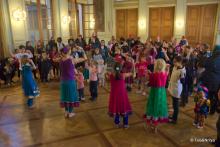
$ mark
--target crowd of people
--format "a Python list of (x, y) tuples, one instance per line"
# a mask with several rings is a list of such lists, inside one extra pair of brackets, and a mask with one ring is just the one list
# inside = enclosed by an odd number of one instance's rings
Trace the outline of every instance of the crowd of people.
[[(183, 36), (179, 42), (175, 38), (168, 42), (164, 40), (160, 40), (160, 36), (155, 40), (150, 39), (145, 42), (141, 42), (139, 37), (135, 38), (130, 36), (126, 39), (122, 37), (118, 41), (112, 36), (111, 40), (106, 44), (104, 40), (100, 40), (94, 33), (87, 43), (80, 34), (77, 39), (68, 39), (68, 44), (64, 44), (59, 36), (56, 41), (53, 37), (49, 40), (48, 44), (44, 46), (39, 40), (34, 48), (28, 40), (26, 46), (22, 45), (11, 54), (11, 57), (1, 60), (0, 69), (0, 78), (7, 85), (13, 84), (13, 78), (16, 74), (20, 78), (22, 75), (22, 86), (24, 90), (24, 95), (28, 97), (28, 107), (34, 107), (33, 99), (39, 95), (39, 89), (34, 79), (38, 79), (42, 82), (48, 82), (55, 79), (60, 79), (61, 83), (60, 91), (61, 95), (61, 106), (65, 108), (65, 117), (73, 117), (75, 114), (73, 108), (79, 105), (79, 101), (85, 101), (84, 92), (84, 82), (89, 83), (89, 88), (91, 95), (90, 101), (97, 100), (99, 87), (104, 87), (107, 80), (111, 83), (109, 102), (109, 115), (114, 117), (114, 122), (118, 127), (120, 123), (120, 116), (123, 116), (123, 126), (128, 129), (128, 117), (132, 112), (127, 93), (133, 90), (136, 84), (138, 89), (136, 94), (145, 96), (149, 87), (150, 89), (146, 109), (144, 113), (144, 119), (149, 127), (156, 131), (159, 123), (169, 122), (175, 125), (178, 120), (179, 106), (185, 107), (189, 101), (190, 96), (194, 97), (195, 107), (195, 119), (193, 123), (197, 128), (203, 128), (206, 117), (215, 113), (218, 103), (218, 93), (220, 86), (220, 46), (217, 45), (213, 50), (210, 45), (199, 43), (193, 47), (189, 45), (187, 39)], [(168, 116), (167, 95), (167, 90), (172, 99), (172, 103), (174, 111), (172, 116)]]

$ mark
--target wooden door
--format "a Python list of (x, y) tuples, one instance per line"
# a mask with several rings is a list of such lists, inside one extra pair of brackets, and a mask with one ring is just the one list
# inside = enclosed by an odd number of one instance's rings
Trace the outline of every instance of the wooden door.
[(198, 43), (207, 43), (212, 46), (213, 45), (214, 35), (215, 25), (216, 21), (217, 9), (217, 4), (212, 4), (208, 5), (204, 5), (188, 6), (187, 9), (186, 31), (186, 36), (190, 44), (194, 46), (195, 45)]
[(119, 39), (121, 37), (127, 38), (130, 34), (131, 35), (135, 37), (137, 36), (137, 32), (138, 18), (138, 11), (135, 7), (135, 9), (122, 9), (116, 10), (116, 38)]
[(157, 37), (158, 36), (160, 36), (160, 28), (161, 18), (160, 20), (161, 16), (161, 9), (159, 8), (150, 8), (150, 12), (149, 17), (150, 17), (149, 24), (149, 33), (150, 39), (151, 37), (154, 41)]
[(161, 9), (161, 26), (160, 33), (161, 39), (169, 41), (173, 37), (173, 33), (174, 19), (174, 7), (165, 7)]
[(127, 28), (126, 37), (130, 36), (129, 35), (137, 37), (135, 36), (137, 36), (137, 32), (138, 18), (138, 13), (137, 9), (127, 9), (127, 19), (126, 24), (127, 22)]
[(116, 13), (116, 38), (119, 39), (121, 37), (125, 36), (126, 32), (127, 32), (126, 29), (126, 11), (122, 9), (123, 10), (117, 10)]
[(200, 16), (201, 18), (200, 6), (188, 6), (187, 11), (187, 15), (186, 32), (186, 36), (189, 42), (189, 43), (194, 45), (198, 42), (199, 38), (199, 34), (200, 28), (199, 29), (200, 23)]
[(217, 11), (217, 4), (213, 4), (215, 5), (205, 5), (201, 7), (202, 11), (203, 12), (201, 16), (202, 16), (201, 21), (201, 29), (199, 38), (201, 42), (208, 43), (210, 45), (212, 45), (213, 44), (214, 36), (215, 27)]
[(169, 41), (173, 36), (173, 32), (174, 20), (174, 7), (160, 7), (158, 8), (150, 8), (149, 19), (149, 37), (155, 40), (157, 36), (160, 36), (161, 39)]

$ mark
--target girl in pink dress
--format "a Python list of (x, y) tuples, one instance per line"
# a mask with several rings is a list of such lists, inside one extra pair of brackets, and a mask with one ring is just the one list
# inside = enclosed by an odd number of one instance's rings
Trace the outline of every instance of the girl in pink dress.
[(110, 73), (108, 74), (110, 79), (111, 88), (109, 100), (109, 115), (113, 117), (114, 117), (114, 121), (117, 127), (119, 127), (120, 121), (120, 116), (124, 117), (123, 118), (123, 122), (124, 128), (128, 128), (128, 115), (131, 114), (132, 111), (130, 103), (128, 97), (127, 90), (126, 92), (125, 78), (130, 76), (133, 74), (131, 73), (121, 73), (121, 68), (122, 70), (120, 63), (117, 63), (117, 61), (114, 67), (114, 73)]
[(143, 93), (141, 94), (145, 96), (146, 94), (145, 89), (146, 79), (148, 68), (147, 70), (148, 64), (148, 62), (146, 60), (146, 56), (144, 54), (140, 54), (139, 58), (139, 62), (137, 62), (135, 66), (137, 72), (138, 86), (138, 90), (140, 90), (136, 92), (139, 93)]

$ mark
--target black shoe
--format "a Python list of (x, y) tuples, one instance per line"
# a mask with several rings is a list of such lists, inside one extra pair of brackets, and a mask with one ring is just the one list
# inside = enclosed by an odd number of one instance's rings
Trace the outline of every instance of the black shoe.
[(209, 115), (214, 115), (215, 113), (216, 112), (210, 111)]
[(128, 87), (126, 88), (129, 93), (132, 89), (131, 88), (131, 87)]

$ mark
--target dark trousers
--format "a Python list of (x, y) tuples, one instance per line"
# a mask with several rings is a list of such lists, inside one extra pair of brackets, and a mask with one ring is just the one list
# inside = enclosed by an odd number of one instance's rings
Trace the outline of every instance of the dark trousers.
[(5, 73), (5, 84), (10, 84), (12, 79), (11, 77), (12, 77), (11, 73), (7, 73), (6, 75)]
[(54, 76), (59, 76), (60, 75), (59, 66), (55, 65), (53, 67)]
[(217, 132), (217, 138), (215, 146), (218, 147), (220, 146), (220, 114), (219, 116), (216, 124)]
[(17, 69), (18, 77), (20, 79), (21, 72), (19, 68)]
[(189, 103), (188, 102), (189, 90), (188, 92), (189, 88), (188, 90), (188, 85), (187, 84), (183, 84), (183, 89), (181, 95), (181, 104), (185, 106), (185, 104)]
[(177, 121), (178, 117), (179, 109), (179, 98), (172, 97), (173, 107), (174, 110), (172, 118), (173, 121)]
[(79, 98), (81, 101), (81, 98), (84, 98), (84, 88), (80, 88), (82, 89), (78, 89)]
[(93, 100), (97, 98), (98, 94), (98, 81), (90, 81), (89, 86), (90, 84), (90, 93)]
[(33, 105), (33, 98), (28, 98), (27, 103), (28, 107), (34, 106)]
[[(126, 116), (123, 116), (123, 123), (124, 125), (128, 125), (128, 115), (124, 115)], [(114, 121), (117, 126), (120, 122), (120, 115), (116, 115)]]
[(40, 75), (41, 81), (43, 82), (47, 82), (48, 80), (48, 76), (49, 72), (47, 71), (42, 71)]
[(210, 100), (211, 107), (210, 108), (210, 113), (213, 114), (215, 113), (217, 105), (217, 92), (209, 91), (208, 96)]

